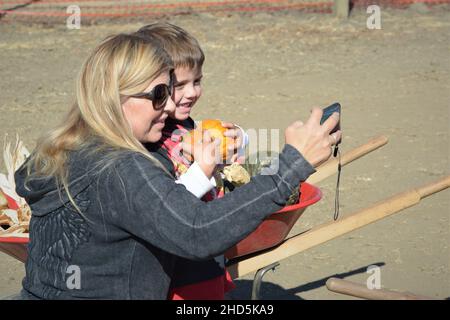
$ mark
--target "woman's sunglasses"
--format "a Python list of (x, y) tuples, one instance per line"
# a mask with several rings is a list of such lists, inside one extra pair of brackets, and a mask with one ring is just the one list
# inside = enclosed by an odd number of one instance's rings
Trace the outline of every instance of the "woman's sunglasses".
[(172, 95), (173, 87), (173, 76), (171, 72), (170, 76), (169, 85), (163, 84), (159, 84), (154, 87), (150, 92), (146, 93), (140, 93), (129, 96), (136, 98), (144, 98), (152, 101), (153, 108), (158, 111), (164, 108), (167, 102), (168, 98)]

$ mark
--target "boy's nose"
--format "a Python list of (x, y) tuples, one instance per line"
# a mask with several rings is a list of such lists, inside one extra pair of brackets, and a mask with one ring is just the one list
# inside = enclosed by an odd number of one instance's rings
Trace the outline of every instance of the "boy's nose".
[(197, 93), (193, 85), (188, 85), (190, 86), (186, 86), (186, 91), (185, 89), (184, 96), (187, 98), (195, 98), (197, 95)]

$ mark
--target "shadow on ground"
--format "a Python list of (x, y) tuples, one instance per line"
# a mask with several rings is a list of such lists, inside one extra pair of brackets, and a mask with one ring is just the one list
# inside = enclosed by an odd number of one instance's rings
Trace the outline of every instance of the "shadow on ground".
[[(332, 277), (343, 279), (356, 274), (366, 273), (368, 265), (348, 272), (336, 274), (293, 288), (289, 289), (285, 289), (278, 285), (270, 282), (265, 282), (263, 278), (260, 291), (260, 300), (304, 300), (299, 294), (325, 286), (327, 280)], [(229, 295), (232, 299), (241, 300), (251, 300), (253, 280), (235, 280), (236, 288)], [(371, 264), (380, 267), (385, 266), (384, 261)]]

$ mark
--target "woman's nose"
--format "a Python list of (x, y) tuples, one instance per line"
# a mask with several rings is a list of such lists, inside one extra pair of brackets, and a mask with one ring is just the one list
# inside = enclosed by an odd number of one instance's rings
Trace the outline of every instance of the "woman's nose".
[(164, 110), (165, 112), (170, 113), (174, 112), (176, 108), (176, 106), (171, 96), (170, 95), (165, 105)]

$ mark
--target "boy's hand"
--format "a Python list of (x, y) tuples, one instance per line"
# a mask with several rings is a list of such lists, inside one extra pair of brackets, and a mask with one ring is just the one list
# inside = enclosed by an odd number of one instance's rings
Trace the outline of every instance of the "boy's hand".
[(200, 167), (207, 177), (210, 178), (213, 176), (216, 167), (220, 160), (221, 159), (216, 159), (220, 156), (219, 147), (221, 140), (219, 139), (215, 139), (213, 140), (208, 130), (206, 130), (203, 135), (202, 139), (195, 139), (199, 142), (193, 144), (185, 142), (182, 142), (182, 146), (183, 154), (189, 158), (189, 157), (199, 164)]

